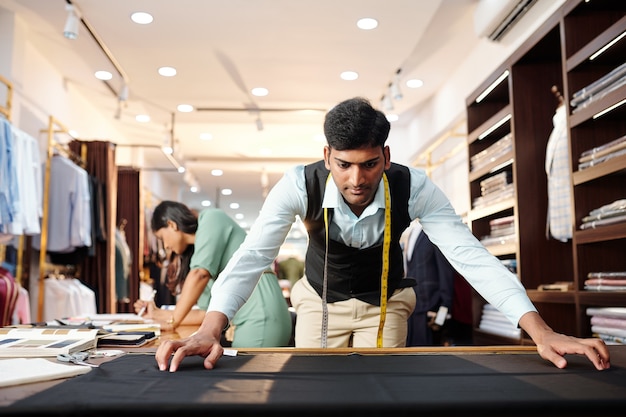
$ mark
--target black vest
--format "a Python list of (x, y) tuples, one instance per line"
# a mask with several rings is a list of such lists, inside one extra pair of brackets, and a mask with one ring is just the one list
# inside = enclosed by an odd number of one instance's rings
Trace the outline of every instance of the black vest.
[[(382, 242), (369, 248), (363, 249), (352, 248), (329, 238), (327, 269), (327, 302), (333, 302), (356, 298), (373, 305), (380, 305), (380, 291), (382, 267)], [(308, 199), (308, 208), (304, 223), (309, 235), (309, 242), (306, 255), (305, 266), (306, 276), (309, 282), (321, 297), (323, 288), (325, 248), (325, 230), (322, 203), (329, 171), (325, 167), (323, 160), (304, 167)], [(391, 215), (391, 241), (389, 257), (388, 299), (397, 288), (409, 287), (415, 284), (414, 280), (404, 279), (403, 256), (399, 241), (401, 235), (411, 221), (408, 211), (408, 202), (410, 191), (410, 174), (407, 167), (392, 163), (390, 169), (386, 172), (389, 184), (392, 210)], [(329, 218), (333, 211), (329, 210)]]

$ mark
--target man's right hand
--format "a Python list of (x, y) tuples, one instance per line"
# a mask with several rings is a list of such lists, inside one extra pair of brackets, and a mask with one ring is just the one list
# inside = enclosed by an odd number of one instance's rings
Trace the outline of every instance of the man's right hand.
[(198, 331), (189, 337), (184, 339), (163, 341), (159, 346), (155, 355), (158, 366), (161, 371), (168, 370), (175, 373), (185, 356), (201, 356), (205, 358), (203, 366), (207, 369), (213, 369), (223, 354), (223, 348), (220, 343), (221, 334), (222, 330), (228, 322), (226, 316), (219, 312), (213, 311), (207, 313), (204, 318), (203, 322)]

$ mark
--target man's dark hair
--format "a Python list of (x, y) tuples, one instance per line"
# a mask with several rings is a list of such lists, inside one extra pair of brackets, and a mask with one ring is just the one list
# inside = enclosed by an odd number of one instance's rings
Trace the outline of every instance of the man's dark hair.
[(349, 99), (338, 104), (327, 113), (324, 124), (324, 132), (329, 146), (334, 149), (341, 150), (359, 149), (365, 147), (373, 147), (378, 146), (383, 147), (390, 131), (390, 125), (384, 114), (380, 111), (373, 108), (368, 100), (360, 97)]

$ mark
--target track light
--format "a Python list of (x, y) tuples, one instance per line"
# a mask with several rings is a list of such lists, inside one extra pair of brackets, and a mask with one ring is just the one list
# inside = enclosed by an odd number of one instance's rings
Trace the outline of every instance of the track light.
[(68, 11), (68, 15), (66, 21), (63, 34), (68, 39), (73, 40), (78, 38), (79, 24), (79, 18), (73, 5), (69, 4), (66, 4), (66, 10)]
[(394, 108), (391, 98), (388, 94), (381, 97), (381, 107), (386, 111), (392, 111)]
[(390, 85), (390, 91), (391, 97), (395, 100), (400, 100), (404, 97), (400, 89), (400, 69), (398, 69), (395, 75), (394, 80)]
[(121, 117), (123, 103), (125, 103), (128, 99), (129, 94), (129, 90), (127, 85), (128, 84), (124, 83), (118, 95), (117, 108), (114, 117), (115, 119), (119, 120)]
[(122, 108), (121, 101), (118, 100), (116, 111), (115, 110), (114, 117), (117, 121), (118, 120), (121, 118)]
[(121, 89), (118, 96), (119, 101), (127, 101), (129, 96), (129, 91), (128, 86), (125, 82)]

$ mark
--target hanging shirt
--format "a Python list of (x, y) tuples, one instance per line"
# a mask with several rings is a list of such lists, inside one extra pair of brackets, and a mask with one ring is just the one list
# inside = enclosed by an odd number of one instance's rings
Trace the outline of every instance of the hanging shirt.
[(9, 233), (16, 235), (26, 234), (33, 235), (40, 233), (40, 220), (42, 213), (41, 163), (38, 143), (36, 139), (17, 128), (13, 125), (12, 130), (14, 145), (15, 168), (17, 175), (17, 187), (19, 191), (19, 204), (16, 215), (13, 222), (9, 227)]
[(571, 173), (566, 120), (566, 111), (565, 106), (561, 105), (557, 109), (553, 118), (553, 130), (548, 140), (546, 154), (545, 168), (548, 179), (548, 203), (547, 230), (553, 238), (565, 242), (572, 237), (572, 205), (570, 177)]
[(13, 222), (19, 207), (19, 200), (18, 187), (15, 166), (15, 160), (11, 127), (10, 123), (6, 119), (0, 118), (0, 233), (8, 233), (9, 224)]
[[(54, 156), (51, 161), (50, 172), (48, 231), (48, 240), (47, 251), (63, 253), (71, 252), (80, 247), (88, 247), (92, 245), (91, 232), (91, 200), (89, 188), (89, 178), (86, 171), (63, 156)], [(38, 236), (33, 241), (33, 245), (36, 249), (40, 249), (40, 240)]]

